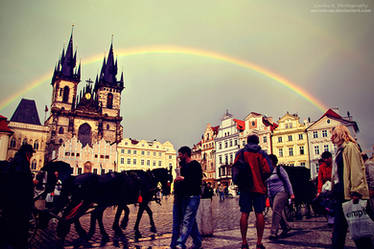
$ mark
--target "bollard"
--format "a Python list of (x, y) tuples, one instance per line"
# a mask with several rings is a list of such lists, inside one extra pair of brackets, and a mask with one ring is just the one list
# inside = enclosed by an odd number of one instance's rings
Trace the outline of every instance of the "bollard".
[(208, 199), (201, 199), (196, 219), (201, 236), (213, 236), (214, 228), (214, 222), (212, 208), (212, 201), (209, 197)]

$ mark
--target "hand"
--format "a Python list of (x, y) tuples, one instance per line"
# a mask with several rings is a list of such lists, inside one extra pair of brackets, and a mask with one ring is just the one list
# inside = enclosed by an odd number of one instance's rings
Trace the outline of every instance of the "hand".
[(293, 193), (290, 197), (291, 200), (294, 200), (295, 199), (295, 195)]
[(182, 176), (177, 176), (174, 181), (175, 182), (183, 181), (184, 179), (184, 177)]
[(351, 199), (352, 199), (354, 204), (357, 204), (361, 198), (361, 195), (357, 193), (353, 192), (352, 194), (351, 192)]
[(316, 196), (317, 197), (321, 194), (319, 193), (317, 193)]

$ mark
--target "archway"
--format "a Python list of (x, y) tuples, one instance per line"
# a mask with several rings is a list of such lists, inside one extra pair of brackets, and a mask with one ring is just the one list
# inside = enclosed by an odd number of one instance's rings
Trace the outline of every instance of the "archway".
[(78, 140), (82, 143), (83, 147), (88, 144), (91, 145), (92, 137), (91, 127), (86, 122), (79, 127), (78, 134)]

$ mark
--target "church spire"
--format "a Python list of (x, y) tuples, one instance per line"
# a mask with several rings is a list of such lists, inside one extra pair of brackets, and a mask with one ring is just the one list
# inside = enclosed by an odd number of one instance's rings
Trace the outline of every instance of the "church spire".
[(60, 78), (67, 80), (78, 82), (80, 82), (80, 66), (77, 73), (76, 69), (74, 73), (74, 70), (76, 66), (76, 60), (77, 52), (76, 50), (74, 54), (73, 52), (73, 27), (71, 33), (71, 34), (66, 52), (65, 53), (65, 48), (63, 48), (60, 60), (59, 61), (57, 69), (52, 79), (52, 83), (53, 85), (54, 81)]

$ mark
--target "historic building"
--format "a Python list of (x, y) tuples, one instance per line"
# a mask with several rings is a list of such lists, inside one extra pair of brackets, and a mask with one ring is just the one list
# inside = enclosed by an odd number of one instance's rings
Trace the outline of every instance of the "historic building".
[(278, 123), (278, 127), (274, 129), (272, 138), (273, 152), (278, 158), (280, 164), (292, 166), (304, 166), (308, 168), (310, 167), (309, 163), (308, 144), (307, 135), (305, 130), (308, 126), (308, 122), (300, 123), (298, 114), (290, 114), (287, 112), (284, 116), (279, 119)]
[(331, 134), (332, 128), (340, 124), (346, 125), (355, 139), (356, 135), (359, 130), (356, 122), (352, 120), (352, 118), (348, 113), (347, 117), (343, 117), (339, 114), (338, 114), (337, 110), (329, 109), (316, 121), (311, 124), (306, 128), (309, 144), (309, 153), (310, 161), (311, 177), (314, 178), (318, 176), (319, 165), (318, 161), (321, 157), (321, 155), (324, 151), (328, 151), (332, 153), (334, 158), (336, 151), (336, 149), (331, 141)]
[(245, 124), (245, 129), (240, 135), (240, 144), (242, 148), (247, 142), (247, 136), (254, 134), (259, 137), (259, 144), (263, 150), (269, 154), (273, 153), (272, 152), (272, 145), (271, 136), (273, 129), (277, 126), (272, 121), (272, 117), (267, 117), (259, 113), (251, 112), (247, 116), (244, 120)]
[(193, 145), (191, 149), (191, 160), (195, 160), (199, 162), (201, 165), (202, 161), (202, 143), (200, 140), (198, 143)]
[(213, 126), (213, 128), (209, 122), (202, 136), (201, 145), (201, 163), (204, 175), (203, 181), (204, 180), (211, 183), (214, 188), (215, 186), (216, 171), (215, 164), (216, 166), (215, 157), (216, 150), (215, 145), (215, 139), (218, 133), (219, 126)]
[(58, 149), (57, 155), (58, 159), (70, 164), (73, 169), (73, 174), (77, 175), (83, 173), (83, 167), (85, 163), (90, 162), (91, 166), (90, 172), (97, 174), (103, 174), (114, 171), (118, 171), (117, 162), (117, 144), (112, 144), (104, 140), (103, 138), (95, 143), (91, 146), (87, 144), (84, 147), (76, 136), (75, 136), (70, 139), (66, 140)]
[(175, 174), (176, 160), (176, 152), (173, 145), (168, 141), (164, 143), (161, 143), (157, 141), (150, 141), (140, 140), (140, 141), (128, 138), (124, 138), (117, 146), (117, 153), (118, 171), (139, 169), (146, 170), (151, 170), (155, 168), (163, 168), (172, 169), (173, 174)]
[(72, 33), (65, 53), (64, 48), (54, 72), (51, 83), (53, 90), (52, 95), (51, 112), (49, 117), (44, 124), (49, 127), (48, 146), (46, 158), (49, 160), (55, 158), (59, 147), (69, 140), (76, 136), (84, 148), (87, 144), (91, 146), (103, 139), (111, 144), (118, 143), (122, 140), (123, 128), (121, 125), (122, 118), (120, 114), (121, 94), (124, 87), (123, 72), (119, 81), (117, 79), (117, 61), (114, 60), (113, 49), (113, 44), (111, 44), (107, 58), (104, 58), (100, 74), (96, 78), (95, 82), (88, 80), (82, 90), (78, 94), (78, 86), (81, 80), (81, 65), (76, 69), (76, 50), (73, 54), (73, 35)]
[(7, 156), (9, 141), (10, 135), (11, 137), (14, 132), (9, 128), (7, 118), (1, 115), (0, 116), (0, 160), (7, 160)]
[(17, 151), (18, 151), (22, 144), (27, 143), (33, 146), (33, 147), (36, 152), (31, 159), (30, 164), (31, 169), (34, 173), (44, 166), (44, 165), (46, 145), (48, 136), (48, 127), (41, 125), (36, 105), (34, 100), (22, 99), (18, 105), (15, 111), (12, 116), (8, 125), (9, 129), (15, 133), (10, 137), (8, 146), (7, 159), (8, 160), (12, 159)]
[(221, 121), (215, 141), (216, 153), (216, 182), (225, 183), (228, 187), (231, 183), (231, 167), (234, 161), (236, 152), (239, 150), (239, 145), (240, 133), (245, 130), (245, 122), (241, 120), (235, 119), (233, 117), (227, 110), (224, 116)]

